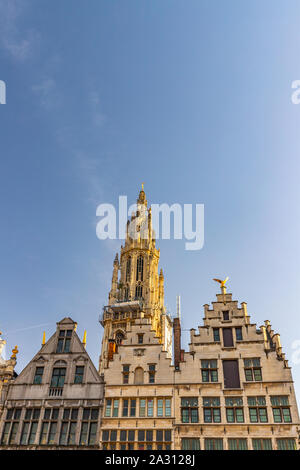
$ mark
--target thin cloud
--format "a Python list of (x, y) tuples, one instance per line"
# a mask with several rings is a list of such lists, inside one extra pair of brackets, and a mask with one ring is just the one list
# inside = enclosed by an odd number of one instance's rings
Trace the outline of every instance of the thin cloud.
[(59, 98), (56, 83), (53, 78), (47, 78), (43, 80), (40, 83), (32, 86), (32, 90), (40, 99), (40, 104), (48, 110), (57, 107), (59, 103)]
[(0, 0), (0, 47), (16, 61), (23, 62), (32, 56), (35, 46), (39, 39), (39, 33), (32, 29), (22, 31), (19, 25), (19, 20), (23, 13), (25, 8), (29, 3), (19, 0)]

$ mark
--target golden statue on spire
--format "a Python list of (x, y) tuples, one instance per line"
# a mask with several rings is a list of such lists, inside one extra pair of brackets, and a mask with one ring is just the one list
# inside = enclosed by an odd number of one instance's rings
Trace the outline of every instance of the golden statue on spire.
[(15, 359), (17, 354), (18, 354), (19, 351), (17, 346), (16, 345), (14, 349), (12, 349), (12, 354), (11, 359)]
[(225, 280), (221, 280), (216, 278), (212, 279), (220, 284), (222, 294), (226, 294), (226, 285), (225, 285), (229, 278), (230, 277), (226, 277), (226, 279)]

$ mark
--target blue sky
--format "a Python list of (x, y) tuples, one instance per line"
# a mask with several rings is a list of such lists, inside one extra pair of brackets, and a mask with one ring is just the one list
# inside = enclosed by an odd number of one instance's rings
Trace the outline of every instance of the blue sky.
[[(292, 82), (300, 78), (300, 5), (298, 1), (256, 0), (250, 1), (162, 0), (63, 0), (0, 0), (0, 77), (7, 85), (7, 105), (0, 105), (0, 216), (0, 326), (7, 341), (7, 354), (16, 343), (20, 348), (17, 370), (21, 370), (39, 349), (44, 329), (50, 337), (58, 320), (68, 315), (77, 321), (80, 336), (87, 328), (87, 348), (96, 365), (100, 351), (102, 330), (97, 320), (110, 288), (113, 258), (121, 243), (99, 241), (96, 236), (96, 207), (103, 202), (117, 204), (119, 194), (127, 195), (129, 202), (134, 202), (143, 181), (149, 203), (203, 203), (205, 207), (205, 246), (199, 252), (185, 251), (183, 241), (158, 241), (165, 278), (166, 304), (172, 314), (175, 310), (177, 294), (181, 294), (184, 330), (202, 324), (203, 304), (213, 301), (218, 288), (211, 278), (230, 276), (228, 286), (235, 299), (247, 302), (252, 321), (260, 325), (268, 318), (281, 337), (283, 346), (292, 367), (299, 398), (300, 392), (300, 364), (292, 364), (292, 342), (300, 339), (299, 321), (299, 193), (300, 107), (291, 103)], [(189, 336), (186, 330), (183, 335), (186, 345)]]

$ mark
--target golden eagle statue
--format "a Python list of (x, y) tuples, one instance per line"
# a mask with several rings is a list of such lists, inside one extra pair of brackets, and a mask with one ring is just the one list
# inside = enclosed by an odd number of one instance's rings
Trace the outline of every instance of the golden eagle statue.
[(224, 288), (227, 281), (228, 281), (229, 277), (225, 277), (227, 278), (224, 280), (222, 280), (214, 278), (213, 280), (219, 283), (220, 283), (222, 289), (223, 286)]

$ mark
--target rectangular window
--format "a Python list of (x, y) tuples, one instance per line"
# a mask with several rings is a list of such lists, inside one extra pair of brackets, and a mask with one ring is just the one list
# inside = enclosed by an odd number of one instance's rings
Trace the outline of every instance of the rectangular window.
[(28, 422), (24, 422), (23, 428), (22, 430), (21, 441), (21, 445), (25, 445), (27, 444), (27, 440), (29, 429), (30, 423)]
[(128, 365), (123, 365), (123, 384), (128, 384), (129, 382), (129, 370), (130, 366)]
[(171, 415), (171, 399), (165, 399), (165, 415), (166, 417), (170, 417)]
[(153, 399), (148, 399), (147, 402), (147, 416), (149, 417), (153, 417), (153, 413), (154, 403)]
[(37, 367), (35, 371), (34, 382), (32, 383), (37, 384), (42, 384), (42, 380), (44, 369), (44, 367)]
[(119, 404), (119, 400), (118, 399), (114, 399), (113, 404), (113, 417), (118, 417)]
[(131, 399), (130, 402), (130, 417), (135, 417), (136, 415), (136, 401), (135, 399)]
[(67, 353), (70, 351), (70, 347), (72, 332), (72, 330), (61, 330), (59, 331), (59, 335), (56, 352), (59, 353)]
[(85, 366), (76, 366), (74, 382), (76, 384), (81, 384), (83, 383), (84, 367)]
[(246, 381), (262, 381), (262, 375), (260, 363), (260, 358), (248, 358), (244, 360), (245, 377)]
[(48, 444), (51, 445), (55, 444), (55, 440), (57, 427), (57, 423), (56, 422), (52, 422), (50, 425), (50, 428), (48, 438)]
[(135, 431), (131, 430), (129, 430), (128, 433), (128, 441), (133, 442), (135, 439)]
[(16, 437), (19, 425), (19, 422), (13, 422), (12, 424), (10, 436), (9, 440), (9, 444), (16, 444)]
[(141, 417), (145, 417), (146, 413), (146, 399), (140, 399), (139, 402), (139, 416)]
[(129, 403), (128, 399), (123, 399), (123, 404), (122, 415), (123, 417), (127, 417), (128, 415), (128, 401)]
[(157, 415), (158, 417), (162, 417), (163, 415), (163, 399), (158, 399), (157, 402)]
[(272, 443), (271, 439), (252, 439), (252, 444), (253, 450), (272, 450)]
[(11, 426), (11, 422), (6, 422), (4, 426), (1, 442), (2, 445), (6, 445), (8, 444), (8, 440), (10, 428)]
[(250, 422), (254, 422), (255, 423), (260, 422), (264, 423), (268, 422), (267, 409), (265, 406), (266, 402), (264, 397), (248, 397), (249, 412)]
[(225, 321), (229, 321), (229, 311), (227, 310), (228, 311), (223, 311), (223, 320)]
[(199, 421), (198, 412), (198, 398), (196, 397), (187, 397), (185, 398), (181, 398), (181, 419), (183, 423), (196, 423)]
[(67, 436), (69, 423), (67, 422), (63, 422), (61, 426), (61, 429), (59, 443), (61, 445), (66, 445), (67, 441)]
[(288, 396), (271, 396), (271, 400), (273, 415), (274, 422), (277, 423), (284, 422), (289, 423), (292, 421), (291, 416), (289, 405)]
[(16, 444), (16, 438), (19, 425), (19, 421), (21, 414), (21, 408), (13, 408), (7, 410), (6, 420), (7, 420), (5, 423), (1, 440), (1, 444), (3, 445), (12, 444)]
[(220, 335), (219, 328), (213, 328), (213, 334), (214, 342), (220, 342)]
[[(86, 445), (88, 440), (88, 431), (89, 423), (87, 422), (83, 422), (81, 426), (80, 443), (80, 445)], [(103, 431), (103, 440), (108, 440), (108, 433), (107, 431)]]
[(29, 437), (28, 444), (31, 445), (35, 443), (36, 434), (38, 425), (38, 422), (32, 422), (31, 425)]
[(241, 397), (225, 397), (226, 413), (226, 418), (228, 423), (232, 423), (236, 422), (239, 423), (243, 423), (244, 421), (243, 402), (243, 398)]
[(51, 387), (58, 388), (63, 388), (65, 379), (66, 372), (66, 368), (54, 368), (53, 370), (51, 382)]
[(76, 431), (76, 427), (77, 423), (75, 422), (71, 422), (70, 425), (69, 429), (68, 442), (69, 445), (75, 445)]
[(144, 334), (138, 334), (138, 344), (143, 344), (143, 338)]
[(200, 450), (200, 440), (196, 438), (183, 438), (181, 442), (181, 449), (184, 450)]
[(219, 398), (210, 398), (206, 397), (208, 398), (203, 398), (203, 402), (204, 422), (207, 423), (220, 423), (221, 421), (220, 400)]
[(110, 399), (106, 399), (106, 406), (105, 413), (105, 417), (110, 417), (111, 415), (112, 404), (112, 400)]
[(40, 437), (40, 443), (41, 445), (45, 445), (47, 443), (47, 439), (49, 424), (48, 422), (43, 422), (42, 425)]
[[(83, 412), (83, 416), (82, 420), (80, 438), (80, 445), (86, 445), (91, 446), (96, 444), (96, 440), (98, 424), (99, 408), (84, 408)], [(104, 441), (108, 439), (108, 431), (103, 431), (102, 437)]]
[(156, 365), (154, 364), (150, 364), (149, 367), (149, 383), (155, 383), (155, 379)]
[(277, 439), (277, 449), (280, 450), (296, 450), (296, 443), (294, 439)]
[(235, 327), (236, 333), (236, 339), (237, 341), (241, 341), (243, 340), (242, 329), (241, 327), (237, 327), (236, 329)]
[(207, 439), (206, 437), (205, 442), (205, 450), (223, 450), (223, 439)]
[(201, 366), (202, 382), (216, 382), (218, 381), (218, 377), (217, 360), (201, 360)]
[(228, 439), (228, 444), (229, 450), (248, 450), (247, 444), (247, 440), (245, 439)]

